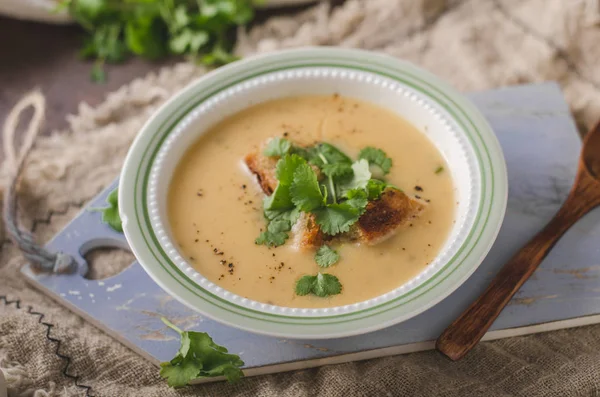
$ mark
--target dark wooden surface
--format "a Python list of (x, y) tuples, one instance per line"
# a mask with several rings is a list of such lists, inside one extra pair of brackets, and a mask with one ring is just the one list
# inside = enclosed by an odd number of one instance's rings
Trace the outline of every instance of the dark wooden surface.
[[(99, 104), (108, 93), (137, 77), (141, 77), (166, 65), (178, 62), (176, 58), (155, 62), (133, 58), (123, 64), (107, 66), (108, 78), (105, 84), (96, 84), (90, 81), (89, 74), (92, 64), (77, 58), (82, 38), (82, 31), (77, 26), (51, 25), (8, 19), (0, 16), (0, 121), (2, 125), (8, 112), (23, 94), (36, 87), (40, 88), (47, 99), (47, 113), (43, 133), (67, 127), (65, 116), (76, 112), (78, 104), (83, 100), (91, 105)], [(262, 10), (257, 13), (256, 22), (260, 22), (271, 16), (296, 12), (308, 7), (304, 6), (273, 10)], [(340, 5), (343, 0), (334, 0), (333, 5)]]

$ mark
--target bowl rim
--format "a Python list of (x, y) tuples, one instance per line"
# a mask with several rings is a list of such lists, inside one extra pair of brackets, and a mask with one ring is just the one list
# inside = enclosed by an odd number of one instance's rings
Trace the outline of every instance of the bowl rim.
[[(481, 263), (497, 236), (506, 209), (507, 187), (506, 167), (500, 145), (486, 120), (468, 100), (434, 76), (408, 63), (389, 56), (362, 50), (317, 47), (281, 51), (247, 58), (208, 73), (190, 84), (168, 101), (147, 121), (134, 141), (126, 158), (119, 185), (119, 207), (125, 235), (135, 256), (146, 271), (165, 291), (189, 307), (223, 323), (254, 332), (287, 337), (309, 337), (313, 339), (346, 336), (372, 331), (403, 321), (420, 313), (442, 300), (463, 283)], [(296, 316), (283, 313), (258, 311), (249, 315), (246, 308), (220, 298), (209, 297), (195, 298), (189, 287), (203, 288), (180, 269), (169, 270), (162, 266), (161, 260), (156, 254), (161, 248), (156, 236), (145, 236), (140, 223), (140, 211), (137, 204), (144, 206), (147, 196), (146, 185), (138, 190), (140, 168), (151, 169), (153, 160), (146, 157), (150, 140), (155, 137), (161, 123), (170, 118), (177, 118), (173, 125), (181, 121), (195, 106), (178, 115), (179, 108), (198, 92), (205, 90), (207, 83), (263, 68), (267, 65), (287, 65), (291, 70), (311, 63), (315, 65), (340, 66), (364, 70), (392, 78), (402, 75), (406, 78), (417, 78), (440, 96), (431, 98), (447, 110), (459, 111), (451, 117), (460, 124), (466, 120), (482, 142), (472, 142), (473, 147), (480, 145), (486, 152), (487, 162), (477, 164), (479, 170), (491, 176), (490, 192), (481, 194), (481, 201), (488, 200), (486, 222), (473, 224), (470, 234), (477, 228), (478, 235), (469, 252), (450, 269), (444, 268), (431, 276), (426, 282), (438, 277), (437, 283), (409, 301), (390, 307), (389, 302), (364, 310), (340, 313), (324, 311), (325, 315), (310, 317)], [(468, 127), (459, 131), (465, 135)], [(159, 151), (161, 140), (155, 152)]]

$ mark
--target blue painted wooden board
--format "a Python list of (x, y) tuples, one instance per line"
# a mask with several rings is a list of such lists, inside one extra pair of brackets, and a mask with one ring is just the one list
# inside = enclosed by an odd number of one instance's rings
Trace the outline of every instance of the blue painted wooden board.
[[(245, 373), (249, 375), (274, 372), (433, 348), (433, 341), (448, 324), (481, 293), (493, 276), (509, 257), (551, 218), (565, 198), (574, 179), (581, 142), (559, 88), (554, 83), (510, 88), (472, 94), (472, 98), (490, 121), (503, 147), (508, 167), (510, 193), (506, 216), (497, 241), (483, 264), (465, 284), (441, 303), (417, 317), (398, 325), (366, 335), (330, 340), (311, 341), (283, 339), (256, 335), (229, 327), (202, 317), (171, 298), (154, 283), (138, 263), (134, 263), (120, 274), (102, 281), (87, 280), (79, 275), (34, 275), (27, 266), (22, 272), (34, 285), (156, 364), (174, 357), (179, 342), (175, 335), (163, 326), (160, 317), (164, 315), (183, 328), (206, 331), (220, 344), (227, 346), (230, 351), (241, 355), (246, 364)], [(485, 338), (490, 339), (600, 322), (600, 210), (595, 210), (572, 228), (503, 312)], [(60, 249), (73, 255), (82, 263), (81, 274), (85, 274), (86, 266), (82, 254), (99, 246), (127, 247), (124, 237), (99, 222), (100, 214), (83, 210), (71, 223), (48, 244), (49, 249)], [(92, 207), (103, 206), (106, 196), (116, 185), (116, 181), (88, 205)]]

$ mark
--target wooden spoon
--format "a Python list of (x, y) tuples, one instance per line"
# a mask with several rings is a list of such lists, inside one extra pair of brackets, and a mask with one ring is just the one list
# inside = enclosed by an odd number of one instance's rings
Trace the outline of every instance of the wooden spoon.
[(482, 295), (445, 330), (436, 341), (436, 348), (452, 360), (459, 360), (477, 344), (516, 292), (533, 273), (555, 244), (574, 223), (591, 210), (600, 204), (600, 122), (587, 135), (584, 140), (576, 180), (565, 202), (553, 219), (514, 256), (500, 271)]

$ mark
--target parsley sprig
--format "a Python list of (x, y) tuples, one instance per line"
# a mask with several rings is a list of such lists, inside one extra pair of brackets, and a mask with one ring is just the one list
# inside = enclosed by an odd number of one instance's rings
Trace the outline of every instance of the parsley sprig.
[(216, 344), (206, 332), (183, 331), (165, 318), (160, 318), (164, 323), (179, 334), (181, 339), (180, 347), (175, 357), (169, 361), (161, 363), (160, 376), (167, 379), (169, 387), (182, 387), (188, 385), (191, 380), (210, 377), (223, 376), (230, 382), (235, 382), (244, 376), (241, 367), (245, 364), (238, 355), (228, 354), (228, 350), (224, 347)]
[(105, 78), (102, 64), (122, 62), (132, 54), (150, 59), (159, 59), (171, 54), (189, 56), (206, 65), (217, 65), (230, 62), (236, 58), (231, 54), (232, 43), (228, 35), (235, 26), (243, 25), (252, 20), (254, 13), (253, 0), (206, 0), (200, 1), (178, 0), (61, 0), (56, 10), (67, 9), (72, 18), (88, 32), (81, 55), (96, 60), (92, 73), (94, 81), (102, 82)]

